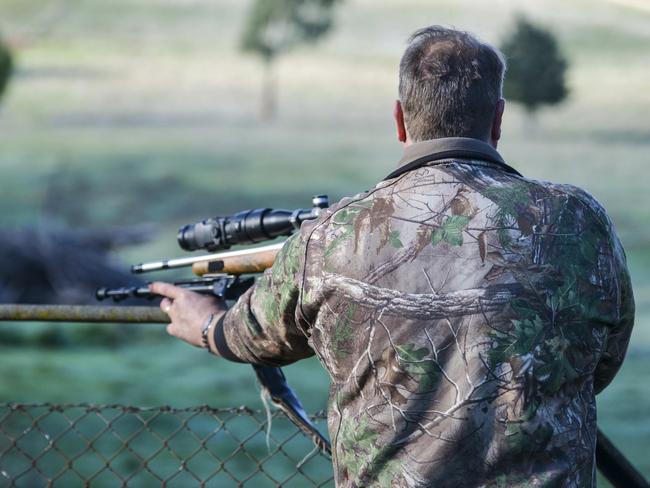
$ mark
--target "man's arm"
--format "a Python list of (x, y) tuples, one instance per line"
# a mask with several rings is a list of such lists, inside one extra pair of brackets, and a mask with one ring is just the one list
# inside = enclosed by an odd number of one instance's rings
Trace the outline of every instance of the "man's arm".
[(586, 222), (583, 230), (590, 229), (593, 241), (585, 244), (596, 246), (597, 262), (593, 263), (593, 279), (602, 289), (601, 301), (608, 306), (604, 309), (594, 308), (594, 312), (590, 319), (605, 324), (607, 328), (607, 336), (602, 347), (598, 361), (594, 371), (594, 391), (599, 394), (611, 382), (622, 365), (628, 345), (634, 323), (635, 308), (631, 282), (624, 250), (615, 228), (603, 206), (591, 195), (581, 188), (571, 185), (553, 185), (578, 199), (584, 205)]
[(233, 308), (227, 311), (224, 303), (212, 297), (202, 296), (165, 283), (153, 283), (150, 287), (153, 292), (165, 296), (160, 306), (170, 317), (171, 322), (167, 329), (168, 333), (198, 347), (202, 346), (202, 332), (212, 315), (212, 320), (209, 325), (209, 343), (211, 352), (229, 359), (256, 364), (277, 366), (291, 363), (314, 354), (307, 342), (307, 333), (297, 325), (296, 310), (300, 293), (300, 284), (304, 258), (304, 244), (299, 233), (288, 239), (276, 259), (272, 268), (268, 269), (255, 285), (242, 295)]
[(301, 289), (302, 274), (304, 263), (305, 245), (299, 233), (289, 238), (277, 257), (272, 268), (266, 270), (264, 274), (252, 288), (248, 290), (226, 314), (217, 326), (214, 334), (217, 350), (227, 357), (249, 363), (272, 366), (281, 366), (311, 356), (315, 353), (308, 344), (308, 331), (303, 329), (296, 318)]
[(634, 322), (635, 307), (631, 282), (627, 266), (625, 254), (620, 242), (612, 229), (614, 270), (615, 276), (610, 277), (618, 286), (617, 307), (618, 305), (617, 322), (612, 324), (608, 334), (603, 352), (594, 372), (594, 384), (595, 394), (599, 393), (610, 384), (622, 364), (628, 345)]

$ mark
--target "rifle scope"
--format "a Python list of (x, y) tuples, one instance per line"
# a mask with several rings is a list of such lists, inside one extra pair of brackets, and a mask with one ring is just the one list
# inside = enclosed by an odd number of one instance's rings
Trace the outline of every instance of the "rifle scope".
[(188, 251), (205, 249), (211, 252), (226, 249), (232, 245), (241, 244), (250, 244), (273, 239), (279, 236), (288, 236), (298, 229), (303, 221), (316, 218), (320, 214), (321, 210), (328, 207), (328, 197), (324, 195), (317, 195), (312, 198), (313, 208), (290, 210), (263, 208), (242, 211), (231, 216), (209, 218), (197, 223), (186, 225), (179, 229), (177, 239), (181, 248)]

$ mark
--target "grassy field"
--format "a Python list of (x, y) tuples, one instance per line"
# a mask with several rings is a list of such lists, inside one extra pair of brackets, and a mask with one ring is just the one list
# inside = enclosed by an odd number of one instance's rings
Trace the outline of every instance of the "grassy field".
[[(368, 188), (392, 170), (400, 154), (390, 119), (397, 84), (396, 67), (409, 33), (425, 24), (438, 23), (471, 30), (497, 45), (517, 14), (523, 13), (556, 31), (570, 62), (570, 99), (562, 106), (541, 111), (532, 127), (518, 106), (508, 105), (500, 150), (509, 162), (530, 177), (579, 184), (595, 195), (609, 210), (628, 252), (638, 310), (637, 322), (627, 362), (610, 388), (599, 399), (599, 424), (650, 477), (650, 388), (644, 376), (650, 363), (650, 203), (647, 155), (650, 148), (649, 91), (650, 14), (642, 2), (594, 0), (499, 1), (359, 0), (342, 2), (334, 33), (315, 48), (301, 48), (280, 60), (276, 72), (279, 85), (279, 115), (272, 123), (262, 123), (257, 118), (261, 64), (237, 51), (237, 38), (248, 4), (239, 0), (113, 0), (52, 1), (46, 9), (37, 0), (1, 0), (0, 32), (16, 46), (17, 73), (0, 109), (0, 227), (11, 228), (38, 224), (46, 216), (75, 227), (156, 222), (161, 230), (155, 242), (123, 251), (125, 262), (178, 254), (174, 236), (178, 224), (257, 205), (285, 207), (307, 206), (313, 193), (328, 193), (332, 199)], [(250, 370), (199, 355), (192, 349), (165, 338), (161, 330), (135, 334), (133, 342), (112, 351), (80, 341), (57, 349), (2, 345), (0, 401), (85, 401), (188, 405), (208, 402), (217, 406), (260, 405)], [(315, 361), (288, 368), (311, 411), (325, 406), (327, 378)]]

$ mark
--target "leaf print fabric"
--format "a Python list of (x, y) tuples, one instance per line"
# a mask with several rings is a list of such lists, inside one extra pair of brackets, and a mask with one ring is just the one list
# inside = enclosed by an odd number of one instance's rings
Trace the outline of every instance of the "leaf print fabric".
[(540, 182), (509, 174), (484, 161), (452, 160), (421, 168), (381, 183), (368, 192), (338, 202), (288, 241), (272, 269), (227, 313), (224, 328), (229, 347), (242, 359), (251, 363), (282, 365), (316, 354), (332, 378), (329, 411), (329, 430), (333, 445), (337, 487), (593, 486), (595, 482), (596, 394), (609, 383), (622, 363), (633, 323), (634, 305), (624, 252), (605, 211), (591, 196), (576, 187)]

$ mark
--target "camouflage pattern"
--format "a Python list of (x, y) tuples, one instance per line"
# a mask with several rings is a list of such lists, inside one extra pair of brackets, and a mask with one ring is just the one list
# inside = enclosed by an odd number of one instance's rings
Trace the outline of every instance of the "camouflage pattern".
[[(246, 362), (273, 365), (285, 364), (316, 354), (331, 376), (329, 422), (337, 487), (595, 486), (596, 394), (612, 380), (624, 357), (633, 322), (634, 305), (624, 252), (605, 211), (591, 196), (576, 187), (529, 180), (506, 173), (496, 163), (456, 160), (421, 168), (381, 183), (367, 193), (344, 199), (289, 240), (272, 269), (228, 313), (223, 327), (230, 348)], [(420, 152), (433, 142), (420, 143)]]

